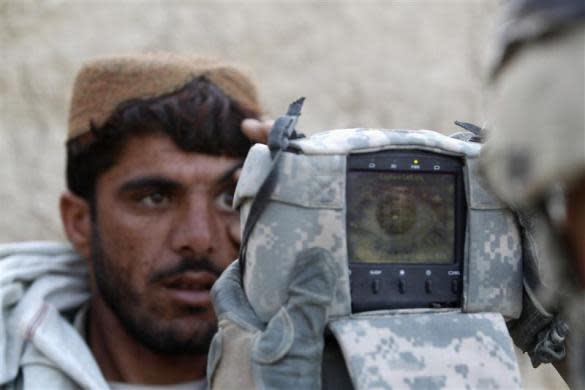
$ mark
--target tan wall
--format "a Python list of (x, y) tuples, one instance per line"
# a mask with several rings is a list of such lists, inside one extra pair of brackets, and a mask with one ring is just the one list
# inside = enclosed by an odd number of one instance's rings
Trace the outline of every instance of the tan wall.
[(55, 1), (0, 0), (0, 40), (2, 59), (0, 63), (0, 162), (0, 204), (5, 205), (0, 224), (0, 242), (25, 239), (49, 239), (61, 236), (56, 209), (57, 196), (63, 185), (63, 144), (68, 102), (72, 81), (81, 62), (91, 56), (132, 51), (167, 50), (207, 54), (246, 64), (256, 76), (269, 115), (276, 116), (296, 97), (303, 95), (307, 100), (301, 125), (306, 131), (354, 126), (420, 128), (454, 131), (453, 119), (467, 120), (482, 124), (485, 120), (482, 95), (482, 63), (495, 9), (494, 1), (375, 1), (322, 4), (311, 2), (234, 1), (228, 2), (192, 1)]
[[(486, 119), (483, 76), (488, 44), (494, 27), (496, 0), (352, 1), (322, 3), (303, 1), (114, 1), (0, 0), (0, 206), (0, 242), (19, 240), (62, 238), (57, 209), (58, 194), (63, 189), (64, 137), (70, 88), (77, 69), (85, 58), (98, 55), (150, 50), (169, 50), (213, 55), (248, 65), (255, 75), (269, 116), (277, 116), (297, 96), (306, 96), (307, 100), (300, 125), (306, 132), (344, 127), (428, 128), (450, 133), (457, 130), (452, 123), (455, 119), (484, 124)], [(551, 374), (544, 372), (544, 382), (527, 381), (527, 387), (542, 386), (552, 388), (559, 386)]]

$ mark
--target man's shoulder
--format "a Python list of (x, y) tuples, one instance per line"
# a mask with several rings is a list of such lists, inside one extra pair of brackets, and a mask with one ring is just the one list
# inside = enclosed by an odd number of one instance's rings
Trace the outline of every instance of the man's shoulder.
[(6, 243), (0, 243), (0, 286), (15, 282), (19, 280), (23, 281), (35, 279), (38, 276), (56, 272), (61, 272), (68, 269), (79, 272), (81, 268), (86, 268), (82, 257), (68, 244), (63, 242), (47, 241), (30, 241), (28, 242)]
[[(4, 364), (0, 364), (0, 385), (13, 384), (22, 375), (28, 375), (29, 381), (31, 372), (41, 373), (49, 383), (55, 384), (75, 378), (75, 383), (95, 383), (86, 378), (97, 378), (102, 381), (101, 374), (85, 375), (75, 375), (76, 371), (99, 371), (82, 337), (72, 322), (74, 316), (89, 298), (88, 270), (84, 259), (67, 244), (59, 242), (22, 242), (20, 243), (0, 244), (0, 305), (3, 315), (0, 319), (0, 356), (6, 357)], [(77, 365), (80, 369), (72, 371)], [(66, 348), (70, 353), (63, 353)]]
[(0, 243), (0, 260), (7, 257), (14, 256), (23, 256), (46, 255), (57, 255), (65, 253), (75, 252), (69, 243), (58, 241), (24, 241), (20, 242)]

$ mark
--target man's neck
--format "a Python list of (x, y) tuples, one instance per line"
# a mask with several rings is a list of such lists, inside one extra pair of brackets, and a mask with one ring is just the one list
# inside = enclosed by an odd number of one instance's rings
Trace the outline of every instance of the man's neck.
[(136, 383), (157, 385), (181, 383), (205, 378), (207, 359), (206, 355), (198, 355), (188, 356), (182, 355), (176, 356), (160, 354), (153, 351), (142, 345), (128, 333), (107, 305), (99, 298), (93, 298), (90, 304), (87, 322), (87, 339), (91, 350), (106, 380), (112, 382)]

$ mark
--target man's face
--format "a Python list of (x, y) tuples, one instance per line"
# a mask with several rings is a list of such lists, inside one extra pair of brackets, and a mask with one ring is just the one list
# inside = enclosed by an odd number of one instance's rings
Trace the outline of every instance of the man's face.
[(237, 255), (238, 243), (230, 233), (239, 222), (239, 217), (231, 208), (231, 200), (235, 184), (233, 172), (242, 160), (181, 151), (166, 135), (147, 135), (130, 139), (118, 162), (98, 179), (96, 189), (96, 207), (92, 235), (92, 259), (94, 282), (101, 297), (119, 319), (128, 332), (142, 344), (157, 352), (173, 354), (206, 353), (209, 342), (216, 328), (216, 320), (210, 300), (209, 290), (219, 275)]

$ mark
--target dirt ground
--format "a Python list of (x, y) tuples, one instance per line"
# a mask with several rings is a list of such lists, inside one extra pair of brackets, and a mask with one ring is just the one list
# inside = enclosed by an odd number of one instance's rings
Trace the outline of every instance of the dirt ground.
[[(433, 129), (448, 134), (457, 131), (453, 120), (469, 121), (484, 127), (489, 121), (485, 77), (491, 44), (495, 33), (497, 0), (358, 1), (180, 1), (0, 0), (0, 204), (4, 205), (0, 222), (0, 241), (63, 239), (57, 209), (58, 195), (64, 187), (64, 143), (71, 86), (77, 70), (84, 59), (99, 55), (160, 50), (210, 55), (246, 65), (257, 81), (267, 117), (275, 117), (285, 110), (289, 102), (300, 96), (307, 98), (300, 126), (307, 133), (333, 128), (366, 127)], [(532, 370), (523, 358), (522, 365), (525, 388), (567, 388), (552, 369)]]

